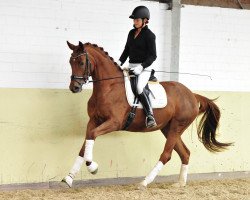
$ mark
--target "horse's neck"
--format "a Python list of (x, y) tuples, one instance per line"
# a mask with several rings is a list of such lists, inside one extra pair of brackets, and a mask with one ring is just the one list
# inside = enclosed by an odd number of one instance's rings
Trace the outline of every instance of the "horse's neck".
[(94, 71), (92, 75), (92, 78), (96, 80), (100, 80), (109, 78), (113, 78), (118, 76), (122, 76), (122, 73), (114, 63), (110, 60), (105, 59), (104, 61), (102, 60), (98, 60), (95, 67)]
[[(100, 89), (102, 91), (111, 89), (112, 85), (117, 82), (121, 82), (121, 78), (115, 78), (118, 77), (123, 77), (123, 73), (121, 71), (118, 66), (116, 66), (112, 60), (106, 56), (96, 50), (92, 50), (91, 55), (94, 59), (95, 64), (94, 69), (92, 73), (92, 77), (94, 81), (94, 86), (93, 84), (94, 90), (99, 91), (100, 93)], [(110, 77), (110, 80), (102, 80), (105, 79), (109, 79)]]

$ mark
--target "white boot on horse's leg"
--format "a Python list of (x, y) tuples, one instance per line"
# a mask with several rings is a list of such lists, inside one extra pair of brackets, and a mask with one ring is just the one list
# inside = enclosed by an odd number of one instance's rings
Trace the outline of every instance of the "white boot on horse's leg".
[(88, 171), (92, 174), (95, 175), (98, 171), (98, 164), (95, 162), (93, 160), (89, 166), (87, 166)]
[(85, 144), (84, 159), (85, 161), (90, 163), (90, 165), (87, 165), (87, 167), (88, 171), (92, 174), (96, 174), (98, 170), (98, 165), (97, 163), (92, 161), (93, 159), (93, 154), (94, 140), (86, 140)]
[(94, 140), (86, 140), (85, 144), (84, 159), (84, 160), (88, 162), (92, 162), (93, 156), (93, 152)]
[(162, 162), (160, 161), (159, 160), (151, 172), (147, 175), (143, 181), (139, 183), (138, 189), (142, 190), (146, 189), (148, 184), (152, 183), (155, 178), (163, 167), (164, 166)]
[(174, 187), (184, 187), (186, 186), (187, 178), (188, 169), (188, 165), (182, 164), (181, 166), (179, 178), (178, 182), (172, 185)]
[(78, 172), (79, 172), (82, 165), (84, 161), (83, 157), (79, 156), (76, 159), (74, 164), (70, 171), (68, 176), (67, 176), (61, 181), (64, 182), (70, 187), (72, 187), (73, 180)]
[(68, 175), (64, 178), (63, 178), (61, 182), (66, 183), (68, 187), (70, 187), (71, 189), (73, 182), (73, 178), (69, 175)]

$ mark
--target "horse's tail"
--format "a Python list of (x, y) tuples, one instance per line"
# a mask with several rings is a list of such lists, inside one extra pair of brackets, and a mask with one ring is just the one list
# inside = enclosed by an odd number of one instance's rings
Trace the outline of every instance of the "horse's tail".
[(217, 99), (212, 100), (200, 95), (196, 94), (195, 93), (196, 98), (200, 105), (199, 108), (199, 114), (200, 114), (204, 113), (198, 126), (197, 129), (198, 136), (200, 141), (204, 144), (205, 148), (211, 152), (219, 152), (224, 150), (228, 147), (232, 145), (232, 143), (224, 143), (218, 142), (216, 139), (216, 135), (217, 137), (216, 131), (218, 127), (221, 114), (219, 109), (217, 105), (213, 102)]

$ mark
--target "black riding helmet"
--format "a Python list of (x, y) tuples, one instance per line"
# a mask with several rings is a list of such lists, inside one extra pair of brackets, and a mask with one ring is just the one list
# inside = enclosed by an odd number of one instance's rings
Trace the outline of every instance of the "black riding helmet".
[(128, 17), (132, 19), (136, 19), (140, 18), (143, 19), (147, 18), (149, 21), (150, 17), (150, 13), (148, 8), (144, 6), (139, 6), (135, 8), (132, 13), (132, 14)]

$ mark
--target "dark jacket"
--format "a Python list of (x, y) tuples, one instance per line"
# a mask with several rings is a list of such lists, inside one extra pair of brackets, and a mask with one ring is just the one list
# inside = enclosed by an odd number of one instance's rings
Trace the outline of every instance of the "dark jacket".
[(129, 63), (142, 63), (143, 68), (147, 68), (149, 66), (154, 62), (157, 57), (156, 53), (156, 49), (155, 34), (146, 26), (142, 28), (142, 29), (138, 36), (135, 39), (134, 37), (136, 29), (133, 29), (129, 32), (126, 44), (123, 52), (119, 60), (121, 61), (122, 65), (126, 60), (129, 56)]

